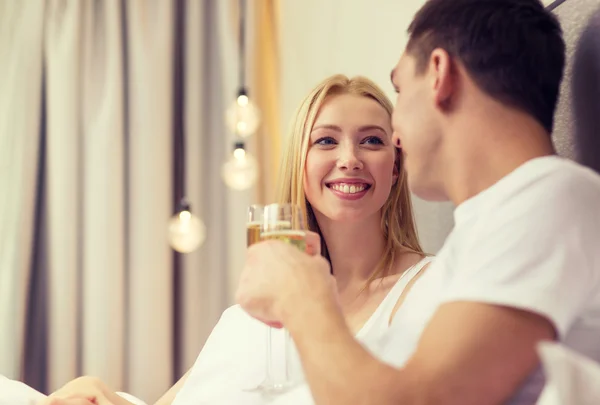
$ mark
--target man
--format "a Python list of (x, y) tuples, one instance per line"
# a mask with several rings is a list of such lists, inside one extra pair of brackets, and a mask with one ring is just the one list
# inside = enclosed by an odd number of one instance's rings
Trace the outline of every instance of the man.
[(600, 192), (600, 175), (555, 155), (550, 136), (564, 64), (564, 45), (559, 24), (538, 0), (429, 0), (417, 14), (409, 28), (410, 38), (405, 52), (392, 72), (392, 82), (398, 94), (393, 118), (394, 142), (403, 151), (412, 192), (427, 200), (451, 200), (456, 204), (455, 227), (434, 263), (417, 281), (394, 317), (377, 359), (353, 338), (340, 311), (328, 262), (319, 256), (309, 256), (277, 241), (264, 242), (250, 248), (236, 299), (249, 314), (271, 325), (281, 324), (289, 330), (297, 346), (312, 395), (317, 404), (458, 404), (534, 404), (544, 384), (535, 345), (542, 340), (558, 340), (589, 357), (600, 360)]

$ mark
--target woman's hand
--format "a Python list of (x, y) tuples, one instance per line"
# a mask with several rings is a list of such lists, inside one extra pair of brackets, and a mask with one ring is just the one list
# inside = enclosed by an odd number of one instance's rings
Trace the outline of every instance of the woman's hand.
[(94, 377), (84, 376), (71, 381), (39, 403), (38, 405), (133, 405), (121, 397), (111, 390), (99, 379)]
[(51, 397), (50, 396), (40, 404), (47, 405), (96, 405), (95, 403), (83, 398), (65, 398)]

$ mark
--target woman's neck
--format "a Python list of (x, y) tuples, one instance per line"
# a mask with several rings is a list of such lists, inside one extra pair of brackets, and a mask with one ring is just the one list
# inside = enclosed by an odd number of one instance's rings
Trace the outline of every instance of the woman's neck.
[(354, 290), (363, 287), (384, 255), (386, 242), (381, 229), (379, 214), (375, 214), (371, 217), (359, 222), (350, 222), (332, 221), (326, 218), (321, 218), (319, 225), (325, 241), (340, 294), (347, 290)]

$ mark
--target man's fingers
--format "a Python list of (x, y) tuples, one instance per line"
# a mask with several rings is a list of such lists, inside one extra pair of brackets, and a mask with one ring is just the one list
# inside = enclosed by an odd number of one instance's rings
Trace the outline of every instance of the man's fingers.
[(283, 324), (279, 322), (263, 322), (265, 323), (269, 326), (273, 328), (279, 329), (283, 328)]
[(306, 231), (305, 238), (306, 248), (306, 252), (310, 255), (321, 255), (321, 240), (320, 235), (316, 233), (311, 231)]

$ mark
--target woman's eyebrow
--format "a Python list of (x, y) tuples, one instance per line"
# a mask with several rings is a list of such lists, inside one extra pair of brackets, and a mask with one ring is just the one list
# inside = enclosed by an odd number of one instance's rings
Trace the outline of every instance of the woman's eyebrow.
[(385, 133), (387, 133), (381, 126), (375, 125), (367, 125), (365, 126), (361, 126), (358, 130), (358, 132), (364, 132), (374, 130), (379, 130)]
[(330, 124), (324, 124), (322, 125), (318, 125), (314, 127), (313, 126), (313, 131), (321, 129), (328, 129), (333, 130), (338, 132), (342, 132), (341, 128), (338, 126)]

